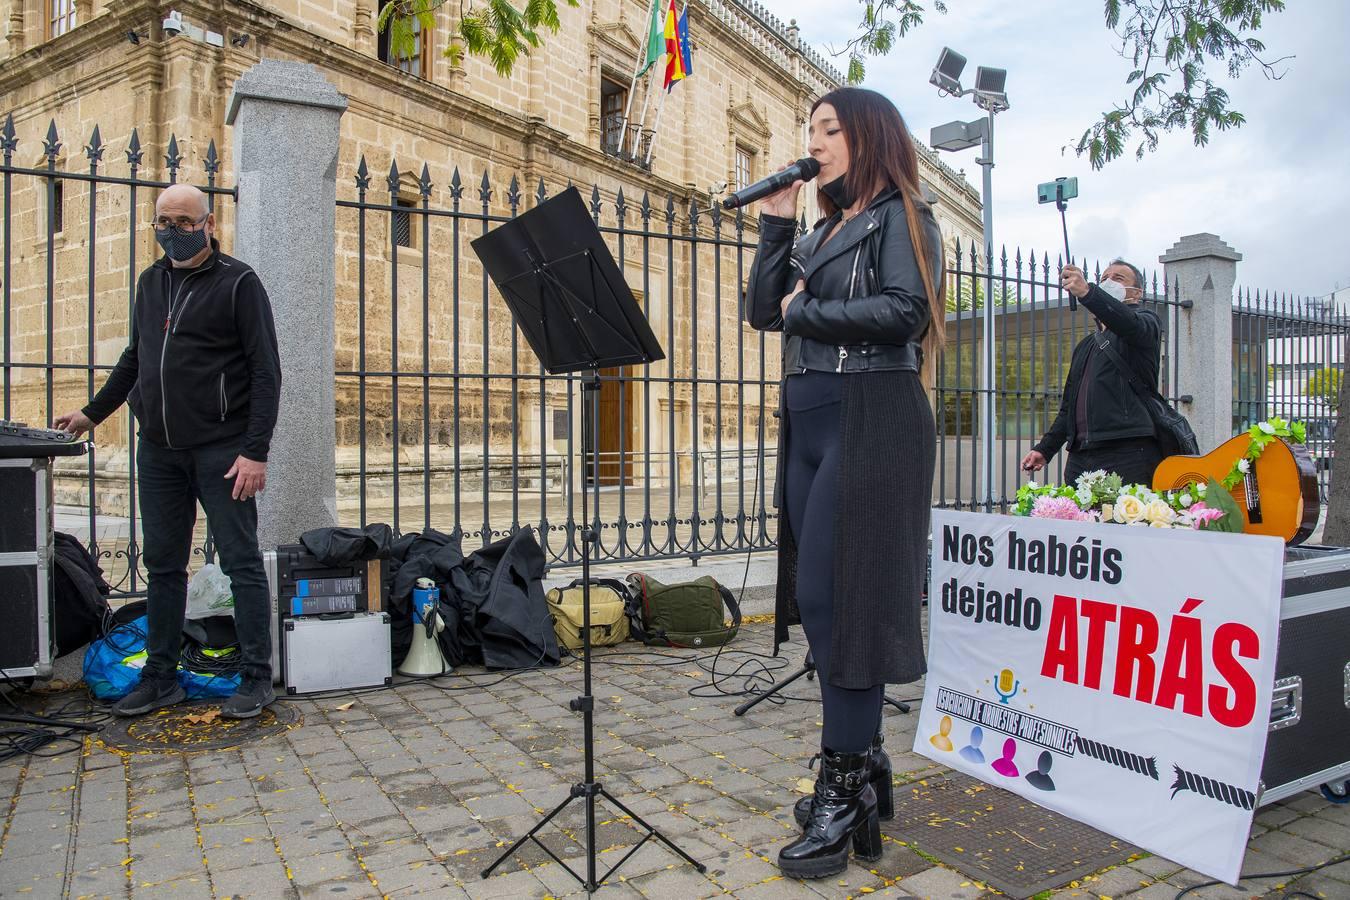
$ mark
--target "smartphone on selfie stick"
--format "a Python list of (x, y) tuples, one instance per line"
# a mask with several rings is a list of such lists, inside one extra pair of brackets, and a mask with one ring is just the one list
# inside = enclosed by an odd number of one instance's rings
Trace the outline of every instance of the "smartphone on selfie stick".
[[(1053, 202), (1061, 214), (1066, 265), (1073, 263), (1069, 248), (1066, 217), (1067, 201), (1078, 197), (1078, 185), (1077, 178), (1060, 177), (1051, 182), (1038, 184), (1038, 203), (1043, 204)], [(1069, 299), (1071, 310), (1076, 310), (1078, 305), (1075, 297), (1070, 292)]]

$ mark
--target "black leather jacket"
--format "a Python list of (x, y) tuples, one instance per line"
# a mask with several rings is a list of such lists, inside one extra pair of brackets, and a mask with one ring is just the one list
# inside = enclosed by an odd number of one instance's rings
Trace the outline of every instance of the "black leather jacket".
[[(837, 212), (794, 245), (795, 220), (761, 214), (759, 246), (746, 288), (743, 315), (752, 328), (785, 332), (784, 374), (808, 370), (842, 372), (901, 370), (918, 371), (922, 362), (919, 344), (930, 322), (930, 308), (910, 238), (902, 197), (894, 188), (882, 192), (868, 207), (847, 222), (822, 248), (819, 243), (841, 219)], [(942, 276), (941, 233), (930, 210), (920, 211), (932, 281), (936, 289)], [(807, 289), (792, 301), (785, 322), (779, 305), (800, 277), (805, 279)]]

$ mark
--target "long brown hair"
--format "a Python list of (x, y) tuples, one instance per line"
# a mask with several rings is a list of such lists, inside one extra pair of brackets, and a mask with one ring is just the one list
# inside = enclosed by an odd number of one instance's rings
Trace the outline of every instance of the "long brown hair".
[[(916, 148), (902, 116), (893, 103), (880, 93), (864, 88), (842, 87), (824, 95), (812, 105), (811, 115), (824, 103), (833, 107), (849, 152), (849, 167), (844, 177), (847, 191), (853, 197), (870, 200), (877, 192), (891, 187), (898, 188), (903, 200), (908, 228), (930, 308), (930, 323), (921, 341), (925, 359), (921, 374), (924, 385), (931, 390), (935, 380), (936, 360), (945, 342), (945, 257), (941, 242), (934, 250), (940, 261), (936, 286), (930, 270), (926, 235), (919, 216), (920, 212), (932, 212), (921, 191)], [(828, 217), (839, 210), (827, 195), (817, 190), (818, 205)]]

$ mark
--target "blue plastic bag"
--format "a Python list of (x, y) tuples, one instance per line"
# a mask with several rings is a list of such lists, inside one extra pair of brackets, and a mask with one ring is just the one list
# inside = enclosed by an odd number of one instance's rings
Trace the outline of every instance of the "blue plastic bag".
[[(127, 695), (138, 683), (147, 658), (146, 648), (147, 618), (142, 616), (134, 620), (114, 626), (105, 636), (91, 643), (86, 652), (83, 663), (84, 678), (92, 695), (99, 700), (117, 700)], [(203, 673), (186, 670), (180, 665), (175, 673), (189, 700), (229, 697), (238, 690), (242, 673)]]

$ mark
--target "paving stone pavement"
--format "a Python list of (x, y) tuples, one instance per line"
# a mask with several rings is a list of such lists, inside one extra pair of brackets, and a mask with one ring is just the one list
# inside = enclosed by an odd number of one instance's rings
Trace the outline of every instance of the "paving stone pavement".
[[(78, 753), (0, 763), (0, 895), (7, 897), (250, 898), (367, 897), (520, 898), (585, 896), (577, 882), (536, 847), (520, 853), (486, 881), (478, 876), (510, 840), (530, 830), (582, 777), (582, 723), (565, 705), (581, 692), (582, 667), (577, 663), (502, 679), (492, 674), (400, 685), (392, 689), (293, 701), (304, 723), (283, 734), (231, 750), (123, 754), (90, 737)], [(791, 806), (820, 732), (815, 686), (800, 681), (789, 692), (810, 702), (762, 703), (742, 719), (731, 715), (737, 699), (687, 695), (691, 687), (710, 694), (709, 678), (688, 653), (611, 656), (607, 650), (595, 667), (597, 777), (612, 795), (708, 867), (703, 876), (652, 840), (639, 849), (601, 891), (599, 897), (700, 898), (993, 897), (994, 891), (888, 837), (883, 859), (869, 868), (853, 864), (839, 877), (804, 883), (781, 878), (775, 864), (777, 848), (794, 835)], [(1255, 818), (1245, 872), (1282, 871), (1334, 858), (1350, 851), (1350, 805), (1334, 806), (1311, 792), (1262, 809)], [(1053, 892), (1053, 896), (1167, 900), (1204, 878), (1166, 860), (1146, 855)], [(1350, 862), (1296, 879), (1276, 879), (1205, 888), (1187, 895), (1205, 900), (1290, 894), (1350, 900)], [(914, 719), (887, 708), (886, 732), (898, 783), (944, 771), (912, 751)], [(616, 810), (601, 803), (598, 827), (601, 873), (622, 858), (641, 836)], [(583, 870), (581, 804), (574, 801), (545, 839), (559, 856)], [(749, 623), (735, 648), (768, 652), (771, 625)], [(748, 658), (728, 652), (718, 670), (729, 673)], [(745, 671), (724, 683), (733, 690), (743, 685)], [(803, 647), (788, 646), (787, 660), (801, 659)], [(900, 690), (903, 697), (921, 694), (922, 684)]]

